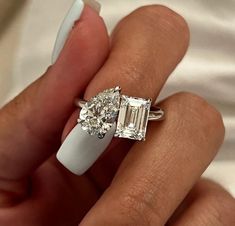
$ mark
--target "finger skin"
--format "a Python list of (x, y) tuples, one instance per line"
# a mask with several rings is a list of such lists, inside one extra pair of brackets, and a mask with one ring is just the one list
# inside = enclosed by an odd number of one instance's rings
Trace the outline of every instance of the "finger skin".
[(235, 209), (235, 199), (226, 191), (219, 185), (211, 181), (203, 179), (199, 181), (181, 205), (182, 207), (180, 213), (173, 216), (167, 226), (230, 226), (235, 225), (235, 215), (234, 217)]
[(155, 100), (163, 85), (171, 73), (183, 57), (187, 49), (189, 42), (189, 29), (184, 19), (173, 11), (165, 7), (156, 5), (139, 8), (120, 22), (114, 31), (112, 35), (111, 52), (105, 64), (89, 84), (85, 93), (85, 99), (89, 99), (96, 94), (106, 88), (114, 87), (120, 85), (124, 94), (135, 96), (139, 96)]
[[(173, 11), (165, 7), (157, 5), (152, 5), (139, 8), (121, 21), (115, 29), (112, 35), (110, 55), (104, 65), (89, 84), (86, 90), (84, 98), (88, 100), (99, 92), (111, 87), (120, 86), (123, 94), (139, 97), (152, 98), (154, 103), (160, 91), (168, 77), (183, 57), (187, 49), (189, 41), (189, 29), (184, 19)], [(113, 175), (111, 172), (107, 178), (107, 165), (114, 166), (118, 166), (123, 157), (126, 153), (126, 150), (114, 152), (112, 143), (112, 151), (107, 151), (107, 157), (102, 158), (102, 161), (98, 161), (89, 173), (97, 182), (98, 186), (104, 188), (104, 184), (108, 184)], [(73, 115), (68, 122), (64, 134), (68, 134), (74, 126), (76, 119)], [(120, 139), (115, 145), (122, 145), (118, 142), (122, 142), (124, 146), (129, 146), (129, 141)], [(108, 169), (108, 172), (116, 171)]]
[[(196, 95), (185, 93), (181, 93), (173, 96), (164, 101), (161, 106), (166, 112), (166, 120), (159, 124), (154, 122), (149, 126), (147, 138), (145, 142), (139, 142), (134, 145), (123, 162), (111, 185), (90, 213), (86, 217), (83, 225), (164, 225), (172, 214), (188, 193), (212, 160), (216, 154), (224, 138), (224, 126), (220, 114), (211, 106), (205, 101)], [(110, 210), (108, 218), (106, 212), (107, 209)]]
[(109, 48), (109, 40), (103, 20), (98, 15), (95, 11), (86, 6), (80, 20), (76, 23), (56, 64), (50, 67), (46, 73), (0, 111), (0, 178), (5, 179), (18, 180), (27, 176), (54, 152), (55, 152), (60, 144), (61, 135), (65, 124), (74, 109), (73, 103), (75, 96), (82, 96), (84, 90), (88, 83), (103, 63), (107, 56)]
[(30, 193), (25, 200), (7, 208), (0, 208), (0, 225), (3, 226), (66, 226), (64, 225), (73, 226), (77, 226), (78, 224), (96, 200), (98, 195), (94, 188), (88, 184), (90, 184), (89, 180), (85, 177), (77, 177), (72, 175), (67, 171), (66, 173), (63, 168), (58, 168), (55, 164), (51, 164), (51, 161), (46, 161), (34, 174), (31, 180), (31, 185)]

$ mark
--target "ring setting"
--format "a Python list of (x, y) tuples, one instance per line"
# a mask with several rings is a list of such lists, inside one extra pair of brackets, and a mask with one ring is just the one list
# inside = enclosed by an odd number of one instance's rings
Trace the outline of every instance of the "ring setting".
[(160, 121), (164, 119), (164, 111), (157, 107), (151, 107), (152, 99), (147, 99), (135, 97), (131, 97), (121, 94), (121, 88), (119, 87), (109, 89), (105, 90), (89, 100), (90, 101), (85, 101), (80, 99), (76, 100), (76, 105), (81, 108), (81, 109), (78, 121), (81, 125), (82, 129), (90, 135), (96, 135), (99, 139), (103, 139), (108, 131), (115, 125), (116, 129), (114, 136), (121, 138), (125, 138), (142, 141), (145, 140), (146, 136), (148, 121)]

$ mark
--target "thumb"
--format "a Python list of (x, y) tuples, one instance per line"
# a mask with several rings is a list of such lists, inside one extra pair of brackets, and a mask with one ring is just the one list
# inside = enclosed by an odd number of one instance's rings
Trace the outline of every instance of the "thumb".
[[(82, 8), (81, 17), (76, 21), (62, 50), (57, 61), (49, 69), (45, 74), (31, 85), (10, 103), (0, 110), (0, 176), (1, 180), (19, 180), (28, 175), (44, 161), (59, 147), (61, 134), (65, 124), (74, 109), (73, 104), (75, 96), (81, 96), (89, 82), (102, 65), (107, 56), (109, 48), (109, 40), (105, 26), (102, 19), (93, 8), (81, 2), (81, 0), (77, 0), (74, 5)], [(71, 11), (76, 13), (76, 10)]]

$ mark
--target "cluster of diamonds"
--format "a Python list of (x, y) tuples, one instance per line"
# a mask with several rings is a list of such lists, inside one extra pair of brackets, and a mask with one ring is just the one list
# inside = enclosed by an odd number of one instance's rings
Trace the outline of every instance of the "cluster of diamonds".
[(80, 117), (79, 122), (81, 125), (82, 129), (91, 135), (97, 135), (100, 139), (104, 138), (105, 134), (110, 130), (115, 123), (117, 123), (117, 129), (116, 127), (115, 137), (127, 138), (137, 140), (145, 140), (146, 131), (147, 127), (147, 123), (150, 111), (151, 104), (151, 100), (147, 99), (132, 97), (125, 96), (120, 94), (120, 87), (115, 87), (117, 88), (108, 89), (94, 97), (89, 101), (85, 104), (80, 113)]

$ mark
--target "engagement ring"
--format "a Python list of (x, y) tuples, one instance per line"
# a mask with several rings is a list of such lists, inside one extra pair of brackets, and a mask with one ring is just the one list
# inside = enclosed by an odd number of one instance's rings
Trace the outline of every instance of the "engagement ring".
[(81, 125), (81, 128), (89, 134), (98, 136), (98, 138), (103, 139), (108, 131), (111, 129), (114, 124), (116, 124), (116, 130), (114, 135), (115, 137), (132, 139), (135, 140), (145, 140), (147, 128), (148, 121), (160, 121), (164, 119), (164, 111), (158, 107), (151, 107), (152, 101), (151, 99), (146, 99), (135, 97), (131, 97), (121, 94), (121, 88), (119, 87), (108, 89), (100, 93), (88, 101), (86, 101), (79, 99), (76, 100), (76, 106), (81, 107), (80, 115), (78, 121)]

